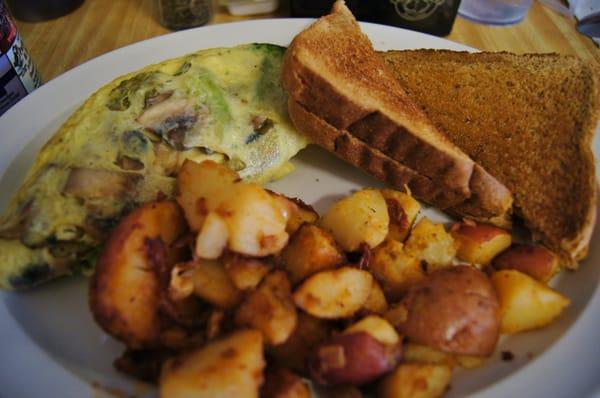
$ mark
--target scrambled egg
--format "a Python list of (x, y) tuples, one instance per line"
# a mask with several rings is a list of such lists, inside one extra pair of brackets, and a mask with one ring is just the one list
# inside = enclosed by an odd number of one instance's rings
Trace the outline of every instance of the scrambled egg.
[(173, 193), (176, 173), (185, 159), (198, 161), (210, 159), (226, 164), (245, 179), (264, 182), (281, 177), (293, 169), (288, 160), (307, 144), (305, 139), (296, 132), (287, 114), (287, 97), (280, 84), (280, 67), (285, 49), (271, 44), (251, 44), (230, 48), (210, 49), (147, 67), (119, 78), (97, 91), (66, 121), (39, 154), (23, 185), (12, 200), (0, 222), (0, 288), (18, 288), (31, 286), (56, 276), (93, 267), (98, 247), (123, 213), (144, 202), (155, 199), (159, 191), (168, 197)]

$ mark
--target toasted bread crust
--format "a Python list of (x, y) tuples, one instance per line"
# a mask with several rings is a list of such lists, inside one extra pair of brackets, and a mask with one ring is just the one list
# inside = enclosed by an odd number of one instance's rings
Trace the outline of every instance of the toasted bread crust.
[[(413, 191), (417, 197), (443, 209), (453, 207), (462, 214), (506, 224), (512, 203), (512, 197), (509, 191), (447, 139), (410, 98), (376, 54), (369, 40), (360, 30), (356, 21), (342, 1), (337, 1), (331, 14), (320, 19), (303, 32), (296, 36), (286, 53), (282, 70), (282, 82), (290, 97), (290, 106), (301, 106), (310, 117), (311, 126), (302, 126), (308, 117), (294, 119), (296, 127), (326, 148), (335, 149), (335, 137), (349, 144), (345, 148), (353, 153), (342, 155), (338, 149), (337, 154), (353, 164), (365, 167), (374, 159), (386, 159), (384, 163), (398, 172), (400, 176), (394, 177), (370, 170), (372, 174), (387, 181), (391, 179), (421, 181), (422, 189)], [(317, 137), (313, 127), (321, 122), (338, 131), (337, 135), (332, 132), (324, 137)], [(369, 161), (357, 161), (358, 151), (362, 153)]]
[(426, 177), (413, 171), (381, 152), (369, 146), (350, 134), (336, 128), (311, 112), (302, 105), (290, 98), (287, 103), (290, 116), (295, 125), (302, 126), (302, 132), (314, 142), (343, 160), (400, 189), (409, 188), (411, 193), (430, 203), (435, 201), (440, 208), (445, 209), (460, 203), (463, 199), (462, 195), (453, 195), (452, 191), (445, 190)]
[[(295, 125), (302, 126), (302, 132), (313, 142), (334, 154), (341, 159), (369, 173), (375, 177), (403, 191), (408, 187), (411, 193), (422, 200), (439, 208), (453, 213), (464, 214), (468, 211), (473, 219), (491, 221), (499, 225), (506, 226), (510, 225), (510, 221), (503, 217), (494, 218), (493, 214), (482, 210), (480, 199), (474, 196), (464, 201), (463, 197), (455, 194), (428, 178), (403, 165), (380, 151), (366, 144), (346, 131), (340, 130), (331, 125), (308, 110), (303, 106), (290, 98), (287, 103), (290, 116)], [(499, 202), (493, 205), (503, 204), (504, 196), (500, 194)], [(473, 181), (481, 183), (476, 177)], [(487, 207), (494, 207), (486, 203)], [(479, 176), (479, 171), (474, 174)], [(500, 191), (505, 188), (501, 186)]]
[(592, 67), (574, 57), (552, 54), (469, 53), (440, 50), (382, 52), (382, 57), (409, 94), (452, 141), (508, 187), (515, 196), (515, 213), (523, 219), (535, 238), (559, 254), (564, 265), (574, 267), (586, 254), (596, 218), (597, 192), (594, 161), (591, 143), (597, 124), (600, 101), (598, 74)]
[(416, 168), (417, 164), (407, 165), (430, 178), (446, 180), (451, 183), (447, 188), (455, 190), (467, 198), (470, 194), (468, 186), (474, 163), (439, 132), (410, 98), (387, 70), (372, 48), (369, 40), (360, 30), (350, 11), (340, 2), (336, 2), (332, 13), (320, 19), (296, 37), (286, 52), (282, 74), (283, 85), (292, 98), (336, 128), (344, 130), (352, 126), (364, 133), (360, 138), (364, 140), (365, 136), (375, 131), (382, 122), (387, 124), (387, 132), (394, 137), (388, 140), (399, 145), (388, 145), (386, 150), (404, 154), (402, 143), (408, 141), (402, 137), (395, 141), (396, 135), (412, 134), (415, 141), (421, 143), (422, 148), (431, 148), (441, 165), (431, 171), (447, 170), (452, 176), (439, 175), (434, 172), (426, 173)]

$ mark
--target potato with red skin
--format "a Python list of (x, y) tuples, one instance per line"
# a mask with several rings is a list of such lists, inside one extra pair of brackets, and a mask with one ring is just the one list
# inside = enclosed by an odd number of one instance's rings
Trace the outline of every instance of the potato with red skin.
[(168, 283), (171, 270), (175, 263), (185, 258), (186, 252), (180, 248), (175, 247), (174, 242), (188, 231), (181, 209), (174, 201), (163, 201), (149, 203), (133, 211), (123, 218), (108, 238), (98, 259), (94, 275), (91, 281), (89, 297), (91, 310), (97, 323), (109, 334), (125, 343), (130, 349), (139, 349), (169, 347), (185, 344), (187, 332), (160, 310), (161, 303), (168, 297)]
[(296, 327), (288, 339), (280, 345), (267, 347), (269, 357), (273, 359), (278, 364), (284, 367), (289, 368), (303, 375), (307, 375), (306, 360), (307, 357), (317, 345), (328, 339), (331, 333), (331, 325), (327, 321), (313, 317), (301, 311), (298, 311), (298, 319)]
[(352, 333), (336, 335), (315, 349), (309, 358), (308, 364), (312, 380), (323, 385), (345, 384), (359, 386), (373, 381), (394, 368), (399, 361), (401, 350), (400, 344), (391, 347), (383, 344), (366, 332), (359, 331)]
[(559, 270), (559, 257), (549, 250), (541, 246), (521, 244), (515, 244), (494, 258), (493, 265), (496, 269), (513, 269), (524, 273), (543, 283), (547, 283)]
[(400, 304), (407, 309), (408, 313), (405, 321), (395, 325), (400, 333), (407, 337), (410, 341), (429, 346), (446, 352), (463, 355), (486, 356), (493, 352), (498, 339), (500, 324), (499, 303), (493, 286), (487, 275), (471, 266), (460, 265), (442, 268), (433, 272), (422, 282), (410, 288)]
[(402, 340), (390, 322), (378, 316), (370, 315), (347, 327), (342, 333), (349, 334), (359, 332), (366, 332), (382, 344), (389, 346), (395, 346)]
[(345, 261), (345, 257), (331, 235), (323, 229), (311, 224), (304, 224), (300, 228), (292, 237), (289, 243), (282, 251), (281, 256), (285, 269), (290, 276), (291, 283), (295, 284), (316, 273), (323, 270), (333, 268)]
[(457, 254), (457, 258), (474, 264), (489, 265), (493, 258), (510, 246), (512, 242), (512, 237), (509, 231), (492, 225), (476, 223), (471, 221), (463, 222), (454, 223), (450, 230), (452, 236), (459, 244)]
[(311, 396), (310, 391), (306, 383), (297, 375), (285, 368), (275, 367), (277, 368), (268, 368), (265, 377), (265, 382), (261, 388), (261, 398), (310, 398)]

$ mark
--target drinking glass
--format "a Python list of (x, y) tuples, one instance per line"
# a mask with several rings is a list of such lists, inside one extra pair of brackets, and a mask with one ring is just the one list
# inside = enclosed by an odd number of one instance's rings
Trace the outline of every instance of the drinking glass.
[(509, 25), (518, 23), (525, 17), (532, 3), (532, 0), (462, 0), (458, 10), (458, 14), (463, 17), (478, 23), (493, 25)]

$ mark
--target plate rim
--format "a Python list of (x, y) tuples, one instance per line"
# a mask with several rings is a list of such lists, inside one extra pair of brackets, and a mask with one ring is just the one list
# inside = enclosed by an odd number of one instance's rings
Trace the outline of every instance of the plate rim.
[[(161, 35), (121, 47), (87, 61), (54, 78), (15, 105), (0, 118), (0, 133), (8, 135), (3, 127), (12, 126), (22, 127), (26, 132), (11, 138), (8, 144), (5, 135), (0, 135), (0, 174), (4, 175), (9, 165), (18, 157), (25, 146), (40, 133), (40, 124), (48, 124), (47, 113), (37, 117), (45, 119), (45, 123), (36, 122), (33, 117), (22, 121), (23, 116), (49, 98), (56, 90), (69, 87), (69, 80), (115, 61), (119, 57), (152, 50), (152, 46), (160, 48), (167, 43), (210, 32), (216, 34), (241, 28), (253, 28), (264, 29), (276, 26), (294, 34), (315, 19), (279, 18), (224, 23)], [(557, 340), (532, 362), (498, 381), (475, 392), (471, 397), (502, 397), (522, 393), (518, 387), (534, 380), (542, 380), (548, 372), (548, 357), (559, 363), (573, 356), (595, 352), (566, 350), (566, 345), (576, 340), (580, 349), (582, 341), (592, 341), (593, 314), (600, 315), (600, 290), (597, 286), (576, 320)], [(83, 393), (105, 396), (60, 363), (28, 336), (9, 312), (6, 301), (7, 292), (1, 292), (2, 302), (0, 309), (0, 347), (7, 353), (17, 353), (21, 357), (30, 355), (31, 362), (41, 365), (44, 376), (35, 391), (49, 392), (58, 386), (61, 395), (81, 397)], [(442, 38), (404, 29), (383, 25), (361, 22), (361, 26), (377, 47), (377, 34), (383, 34), (415, 36), (417, 43), (421, 40), (437, 43), (437, 47), (469, 51), (477, 51), (470, 47)], [(101, 78), (97, 78), (86, 87), (86, 95), (74, 90), (64, 105), (55, 105), (61, 109), (72, 109), (86, 97), (109, 81), (103, 78), (108, 74), (102, 73)], [(551, 388), (557, 383), (550, 382), (534, 393), (538, 396), (558, 391)], [(19, 361), (11, 361), (13, 372), (20, 368), (27, 369), (32, 364)], [(6, 372), (0, 372), (0, 382), (6, 383), (11, 379)], [(595, 394), (600, 384), (595, 384), (589, 392)], [(131, 72), (143, 65), (128, 67)], [(591, 371), (600, 369), (600, 361)], [(123, 74), (119, 72), (110, 79)], [(239, 44), (249, 41), (238, 40)], [(20, 344), (12, 344), (15, 340)], [(43, 380), (45, 385), (39, 385)]]

